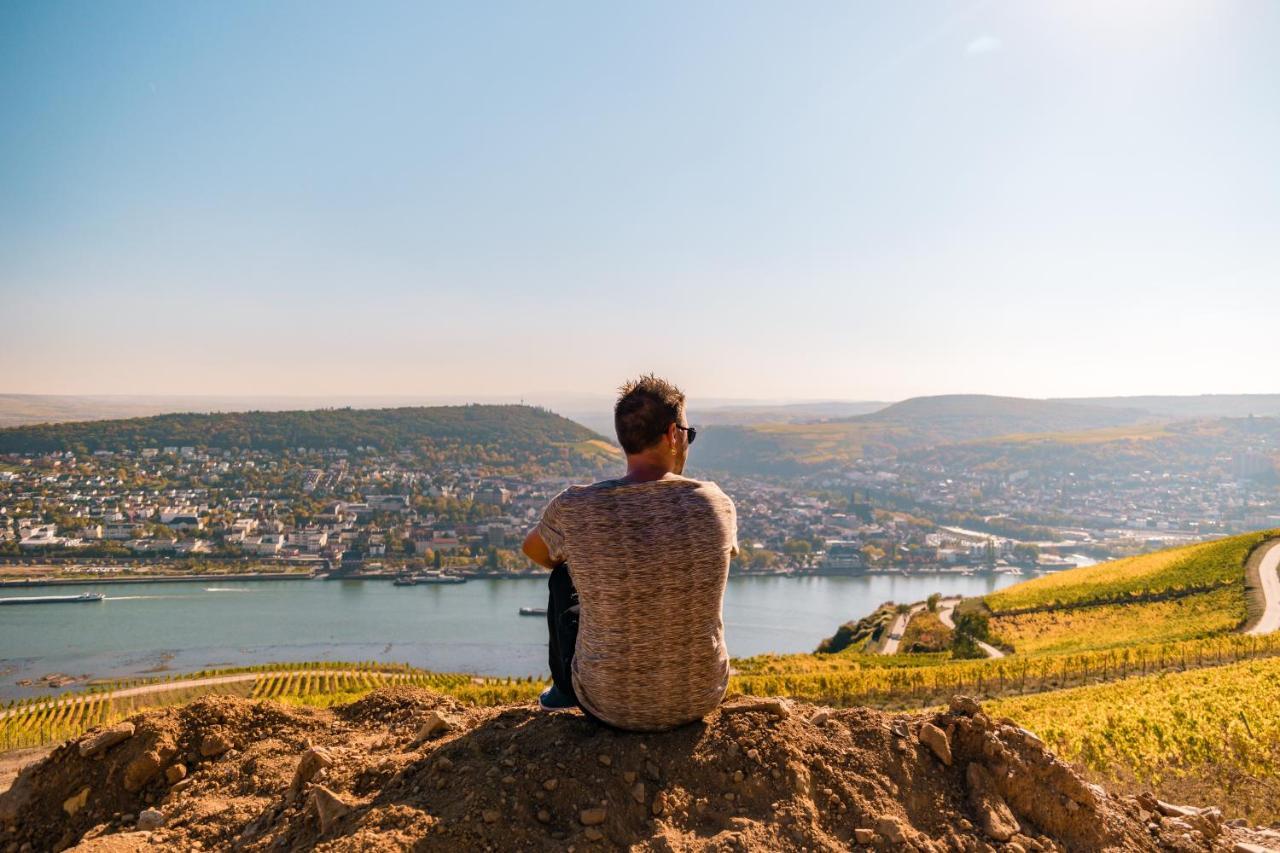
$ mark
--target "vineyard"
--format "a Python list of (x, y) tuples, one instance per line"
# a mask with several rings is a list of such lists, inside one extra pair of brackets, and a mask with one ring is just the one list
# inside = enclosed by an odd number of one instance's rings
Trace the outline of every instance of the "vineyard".
[(1280, 719), (1273, 710), (1280, 701), (1280, 657), (1188, 672), (1171, 672), (1113, 683), (996, 702), (987, 707), (990, 713), (1011, 718), (1036, 733), (1063, 758), (1082, 764), (1105, 779), (1180, 791), (1208, 788), (1230, 794), (1239, 785), (1242, 810), (1272, 820), (1280, 809)]
[(99, 685), (89, 691), (56, 698), (34, 698), (11, 703), (0, 712), (0, 751), (47, 744), (74, 737), (95, 726), (115, 722), (143, 709), (181, 704), (209, 694), (232, 695), (311, 705), (331, 705), (353, 700), (375, 688), (394, 685), (418, 686), (449, 694), (468, 704), (489, 705), (534, 699), (543, 685), (531, 679), (480, 678), (467, 675), (436, 673), (382, 664), (321, 662), (211, 671), (150, 681), (132, 680)]
[(1233, 586), (1165, 601), (1123, 605), (1113, 604), (997, 616), (990, 620), (990, 630), (1019, 655), (1059, 654), (1148, 643), (1174, 642), (1229, 633), (1236, 630), (1246, 618), (1246, 605), (1241, 591)]
[(1245, 561), (1255, 547), (1270, 538), (1280, 535), (1280, 531), (1271, 530), (1251, 533), (1206, 543), (1174, 548), (1044, 576), (986, 596), (987, 607), (996, 614), (1047, 608), (1127, 602), (1148, 597), (1230, 588), (1238, 591), (1243, 599)]
[(816, 703), (838, 706), (863, 705), (894, 709), (939, 705), (958, 692), (989, 698), (1038, 693), (1163, 672), (1184, 671), (1280, 655), (1280, 636), (1227, 636), (1054, 656), (952, 661), (941, 655), (898, 656), (906, 659), (919, 658), (915, 665), (886, 666), (870, 656), (826, 655), (769, 657), (740, 662), (739, 674), (732, 678), (729, 690), (756, 695), (784, 695)]

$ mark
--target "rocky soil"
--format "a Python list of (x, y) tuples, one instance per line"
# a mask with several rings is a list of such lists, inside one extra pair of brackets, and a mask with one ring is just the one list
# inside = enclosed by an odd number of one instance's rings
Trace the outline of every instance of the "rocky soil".
[(1029, 732), (986, 716), (975, 701), (957, 696), (947, 712), (906, 715), (863, 709), (831, 710), (777, 700), (731, 699), (704, 722), (663, 734), (627, 734), (594, 725), (575, 712), (544, 713), (529, 705), (466, 709), (447, 697), (416, 689), (392, 688), (328, 711), (224, 697), (207, 698), (181, 708), (149, 712), (60, 746), (44, 761), (26, 768), (0, 802), (0, 851), (243, 850), (503, 850), (507, 849), (780, 850), (1060, 851), (1065, 850), (1256, 851), (1277, 843), (1277, 833), (1225, 824), (1216, 810), (1169, 805), (1150, 796), (1120, 797), (1085, 782)]

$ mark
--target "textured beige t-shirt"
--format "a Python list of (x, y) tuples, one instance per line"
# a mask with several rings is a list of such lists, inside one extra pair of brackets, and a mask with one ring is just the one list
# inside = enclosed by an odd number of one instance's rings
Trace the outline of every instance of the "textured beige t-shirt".
[(729, 660), (723, 637), (722, 606), (730, 558), (737, 553), (736, 510), (731, 500), (713, 483), (673, 476), (640, 484), (615, 480), (568, 488), (549, 503), (537, 530), (556, 562), (566, 562), (579, 596), (580, 622), (572, 668), (574, 689), (583, 707), (607, 723), (629, 730), (658, 731), (702, 718), (720, 703), (728, 684)]

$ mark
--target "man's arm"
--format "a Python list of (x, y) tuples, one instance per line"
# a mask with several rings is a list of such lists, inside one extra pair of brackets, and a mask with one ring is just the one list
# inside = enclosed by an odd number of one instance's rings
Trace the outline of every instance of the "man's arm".
[(522, 548), (524, 554), (533, 562), (547, 569), (554, 569), (558, 564), (552, 558), (548, 547), (536, 528), (528, 533), (524, 541)]

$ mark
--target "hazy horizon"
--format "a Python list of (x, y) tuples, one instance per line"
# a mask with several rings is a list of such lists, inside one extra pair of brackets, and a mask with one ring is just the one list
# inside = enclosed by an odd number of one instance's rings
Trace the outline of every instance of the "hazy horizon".
[(948, 392), (1044, 398), (1270, 392), (1275, 349), (1266, 332), (1280, 319), (1280, 99), (1280, 5), (1239, 2), (991, 2), (648, 5), (642, 8), (295, 4), (108, 2), (96, 4), (10, 3), (0, 8), (0, 291), (7, 321), (0, 348), (5, 394), (500, 398), (607, 397), (623, 379), (652, 370), (678, 381), (693, 398), (752, 402), (887, 401)]

